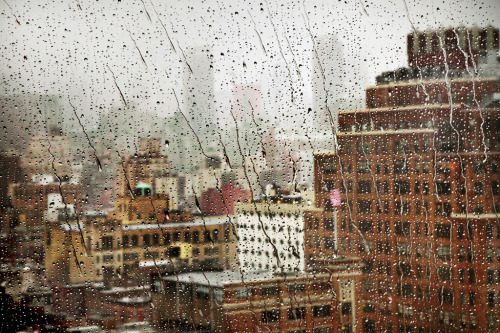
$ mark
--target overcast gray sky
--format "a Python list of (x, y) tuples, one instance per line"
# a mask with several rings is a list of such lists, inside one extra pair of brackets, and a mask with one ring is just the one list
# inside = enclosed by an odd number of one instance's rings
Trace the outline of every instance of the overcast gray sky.
[[(18, 93), (25, 91), (69, 95), (87, 116), (85, 122), (90, 125), (97, 117), (88, 117), (100, 107), (104, 110), (122, 103), (108, 67), (112, 70), (127, 101), (133, 101), (145, 110), (167, 116), (175, 111), (176, 105), (172, 90), (182, 93), (182, 49), (198, 45), (211, 45), (213, 49), (217, 107), (223, 115), (228, 112), (233, 84), (261, 84), (264, 92), (272, 86), (270, 67), (286, 63), (291, 67), (295, 62), (301, 69), (301, 76), (292, 71), (291, 75), (298, 98), (293, 102), (284, 98), (280, 107), (294, 115), (301, 115), (311, 103), (310, 75), (312, 51), (311, 37), (306, 28), (309, 22), (312, 34), (317, 38), (335, 32), (341, 42), (347, 65), (346, 81), (355, 97), (361, 97), (366, 84), (374, 84), (374, 77), (383, 71), (394, 69), (406, 65), (406, 35), (412, 30), (410, 22), (419, 30), (441, 26), (476, 25), (500, 27), (500, 1), (425, 0), (421, 1), (406, 0), (409, 18), (403, 0), (354, 1), (322, 0), (241, 1), (213, 0), (179, 1), (141, 0), (102, 1), (89, 0), (43, 1), (8, 0), (0, 2), (0, 31), (2, 66), (1, 94)], [(273, 108), (277, 106), (266, 102), (265, 95), (263, 101), (264, 107)], [(133, 39), (145, 60), (144, 66)], [(176, 52), (171, 47), (167, 33), (173, 41)], [(267, 53), (260, 47), (259, 34)]]

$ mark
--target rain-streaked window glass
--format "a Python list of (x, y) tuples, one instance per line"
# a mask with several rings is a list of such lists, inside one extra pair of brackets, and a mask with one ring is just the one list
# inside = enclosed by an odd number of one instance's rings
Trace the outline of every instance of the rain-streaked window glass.
[(349, 332), (498, 332), (500, 325), (500, 2), (493, 0), (464, 1), (400, 0), (305, 1), (155, 0), (124, 1), (66, 0), (61, 1), (3, 0), (0, 4), (1, 67), (0, 100), (0, 332), (295, 332), (306, 333)]

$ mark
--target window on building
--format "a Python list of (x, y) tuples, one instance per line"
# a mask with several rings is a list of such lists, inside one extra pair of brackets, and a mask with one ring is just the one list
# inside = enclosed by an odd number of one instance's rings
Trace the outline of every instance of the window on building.
[(451, 193), (451, 183), (449, 182), (437, 182), (436, 185), (438, 195), (450, 195)]
[(198, 244), (199, 242), (199, 231), (195, 230), (194, 232), (193, 230), (192, 236), (193, 234), (193, 238), (192, 240), (193, 244)]
[(280, 314), (280, 310), (278, 309), (272, 309), (274, 310), (270, 310), (262, 311), (261, 315), (261, 319), (262, 323), (267, 324), (277, 322), (279, 321)]
[(150, 246), (151, 244), (151, 235), (149, 234), (144, 234), (143, 237), (143, 245), (146, 246)]
[(321, 318), (325, 317), (330, 316), (331, 311), (330, 310), (330, 305), (320, 305), (318, 306), (314, 306), (312, 307), (313, 317), (317, 318)]
[(364, 319), (363, 324), (363, 332), (366, 333), (375, 333), (376, 331), (376, 325), (374, 320), (368, 319)]
[(297, 307), (295, 308), (291, 308), (287, 310), (287, 312), (288, 320), (292, 321), (297, 320), (304, 320), (306, 317), (306, 308), (304, 307)]
[(358, 194), (367, 194), (371, 193), (371, 186), (372, 182), (370, 181), (359, 181), (358, 184), (358, 190), (357, 188)]
[(406, 160), (396, 160), (394, 163), (394, 173), (397, 174), (404, 174), (408, 173), (408, 165)]
[(410, 236), (410, 222), (399, 222), (399, 221), (395, 223), (395, 231), (396, 235), (401, 236)]
[(358, 223), (358, 227), (361, 232), (364, 233), (372, 233), (373, 231), (373, 222), (369, 220), (360, 220)]
[(482, 195), (483, 193), (483, 183), (481, 182), (475, 182), (474, 187), (475, 191), (475, 195)]
[(181, 253), (181, 248), (176, 246), (172, 246), (174, 247), (170, 247), (166, 252), (167, 257), (172, 258), (176, 258), (180, 257)]
[(111, 236), (103, 236), (102, 239), (102, 249), (105, 250), (109, 250), (113, 249), (113, 237)]
[(447, 224), (436, 224), (436, 237), (441, 238), (450, 238), (451, 232), (451, 225)]
[(357, 164), (357, 170), (358, 174), (366, 174), (370, 173), (370, 166), (368, 161), (364, 160), (363, 161), (359, 161)]
[(261, 287), (261, 295), (264, 296), (268, 297), (269, 296), (276, 296), (279, 294), (279, 290), (277, 286), (268, 286), (264, 287)]
[(403, 195), (410, 194), (411, 192), (410, 185), (409, 181), (403, 181), (397, 180), (399, 181), (395, 181), (394, 186), (394, 190), (396, 194)]
[(358, 213), (361, 214), (370, 214), (371, 212), (371, 201), (369, 200), (359, 200), (357, 201)]
[(440, 259), (445, 261), (449, 261), (451, 258), (451, 248), (448, 246), (441, 246), (436, 249), (436, 256)]
[(372, 301), (364, 300), (362, 304), (362, 309), (364, 313), (371, 313), (375, 312), (375, 303)]
[(124, 235), (122, 241), (122, 246), (124, 247), (128, 247), (130, 242), (130, 239), (128, 235)]

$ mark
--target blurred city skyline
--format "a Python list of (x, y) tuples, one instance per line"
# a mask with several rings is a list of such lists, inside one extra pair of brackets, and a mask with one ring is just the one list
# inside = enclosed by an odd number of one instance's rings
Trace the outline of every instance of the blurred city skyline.
[(330, 38), (337, 40), (333, 54), (342, 54), (322, 61), (332, 67), (337, 63), (343, 70), (341, 77), (326, 77), (338, 86), (336, 100), (343, 101), (342, 108), (359, 107), (363, 100), (365, 86), (374, 84), (374, 77), (384, 71), (406, 66), (406, 36), (414, 28), (420, 30), (442, 26), (498, 25), (499, 4), (494, 0), (478, 2), (452, 1), (436, 4), (432, 1), (390, 1), (375, 4), (367, 1), (339, 2), (316, 1), (298, 2), (289, 1), (248, 3), (235, 5), (229, 2), (199, 2), (195, 3), (147, 1), (130, 4), (123, 2), (104, 3), (94, 2), (37, 3), (26, 1), (8, 1), (1, 4), (3, 20), (0, 24), (0, 35), (3, 43), (2, 56), (10, 64), (2, 69), (2, 95), (21, 94), (28, 92), (68, 97), (76, 107), (84, 125), (91, 129), (96, 128), (99, 116), (114, 108), (125, 108), (120, 92), (128, 104), (134, 104), (142, 111), (169, 118), (177, 111), (176, 91), (182, 111), (186, 111), (183, 74), (186, 65), (195, 55), (189, 53), (191, 49), (203, 45), (210, 46), (213, 66), (214, 109), (222, 127), (232, 122), (230, 111), (235, 85), (261, 85), (263, 114), (285, 129), (297, 117), (301, 117), (305, 128), (313, 128), (316, 110), (311, 114), (306, 111), (314, 106), (314, 69), (317, 64), (315, 49), (319, 49), (318, 41)]

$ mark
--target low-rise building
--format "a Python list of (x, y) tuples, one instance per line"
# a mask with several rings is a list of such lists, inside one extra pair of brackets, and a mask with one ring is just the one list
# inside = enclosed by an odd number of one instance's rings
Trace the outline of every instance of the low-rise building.
[(71, 221), (61, 220), (47, 224), (45, 229), (44, 250), (44, 257), (45, 275), (48, 281), (53, 285), (58, 285), (70, 283), (82, 283), (93, 280), (95, 276), (95, 271), (94, 260), (91, 252), (86, 246), (82, 232), (84, 229), (84, 224), (73, 219)]
[(334, 259), (323, 266), (327, 269), (318, 272), (277, 274), (270, 271), (264, 271), (247, 273), (227, 271), (215, 272), (194, 272), (171, 275), (155, 279), (151, 287), (153, 306), (152, 321), (162, 328), (180, 331), (201, 330), (215, 332), (260, 332), (264, 331), (277, 332), (351, 332), (356, 319), (355, 306), (360, 267), (358, 259), (353, 258)]

